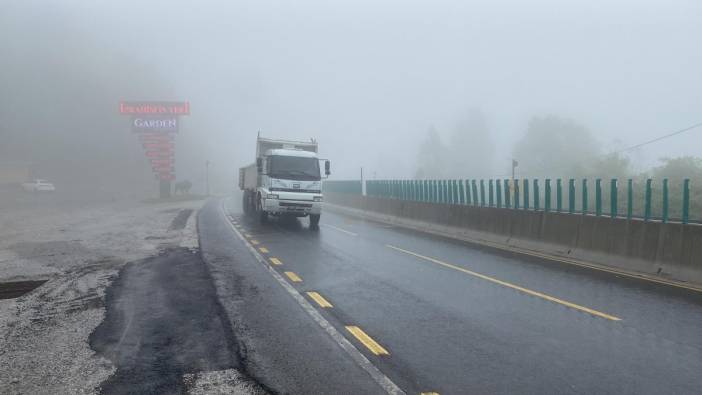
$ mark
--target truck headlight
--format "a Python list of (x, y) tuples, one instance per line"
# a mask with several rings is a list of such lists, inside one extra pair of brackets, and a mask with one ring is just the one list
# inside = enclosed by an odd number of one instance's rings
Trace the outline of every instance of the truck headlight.
[(316, 202), (321, 202), (323, 201), (323, 197), (321, 196), (317, 196), (312, 199)]
[(269, 199), (277, 199), (280, 197), (276, 194), (269, 194), (271, 193), (267, 194), (266, 198)]

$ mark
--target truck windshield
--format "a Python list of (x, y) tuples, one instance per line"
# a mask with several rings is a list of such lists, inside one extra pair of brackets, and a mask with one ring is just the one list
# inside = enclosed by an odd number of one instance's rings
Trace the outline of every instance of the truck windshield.
[(319, 162), (317, 158), (313, 158), (286, 156), (271, 156), (270, 159), (269, 176), (276, 178), (290, 179), (295, 180), (320, 180), (320, 173)]

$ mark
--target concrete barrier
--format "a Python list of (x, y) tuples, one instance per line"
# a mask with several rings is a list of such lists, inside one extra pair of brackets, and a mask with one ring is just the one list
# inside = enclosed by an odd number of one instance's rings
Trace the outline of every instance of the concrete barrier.
[(325, 201), (331, 204), (331, 208), (389, 223), (518, 252), (532, 253), (587, 266), (616, 269), (627, 273), (665, 281), (670, 280), (693, 283), (695, 287), (702, 285), (702, 225), (657, 222), (634, 219), (614, 218), (529, 210), (500, 209), (496, 208), (416, 202), (339, 193), (325, 193)]

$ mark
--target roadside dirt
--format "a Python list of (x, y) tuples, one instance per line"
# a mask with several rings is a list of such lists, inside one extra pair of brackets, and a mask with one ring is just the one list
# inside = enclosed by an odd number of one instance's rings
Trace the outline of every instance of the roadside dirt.
[(110, 360), (98, 355), (89, 347), (88, 337), (105, 317), (105, 290), (117, 277), (118, 272), (129, 262), (138, 262), (158, 254), (167, 248), (179, 245), (192, 250), (198, 246), (195, 228), (181, 219), (173, 228), (174, 219), (183, 211), (193, 212), (202, 205), (202, 201), (145, 204), (136, 202), (123, 202), (85, 207), (66, 205), (39, 205), (15, 208), (2, 207), (0, 219), (0, 282), (48, 280), (36, 289), (18, 298), (0, 300), (0, 394), (17, 394), (96, 393), (101, 383), (114, 373), (115, 367)]

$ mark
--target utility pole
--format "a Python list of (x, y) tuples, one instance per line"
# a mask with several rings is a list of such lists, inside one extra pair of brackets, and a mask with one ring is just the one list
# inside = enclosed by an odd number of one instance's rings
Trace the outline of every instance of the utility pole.
[(206, 160), (206, 196), (210, 196), (209, 173), (209, 169), (210, 161), (208, 160)]
[(360, 167), (360, 171), (361, 187), (361, 194), (362, 196), (365, 195), (365, 190), (364, 192), (365, 187), (363, 177), (363, 167)]

